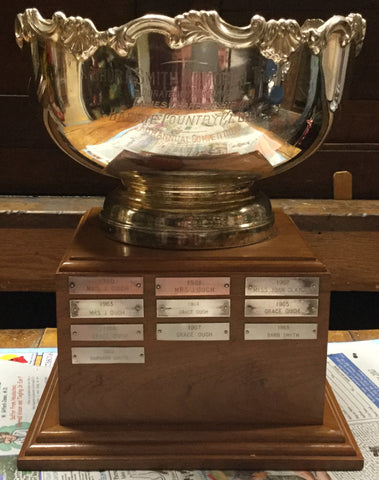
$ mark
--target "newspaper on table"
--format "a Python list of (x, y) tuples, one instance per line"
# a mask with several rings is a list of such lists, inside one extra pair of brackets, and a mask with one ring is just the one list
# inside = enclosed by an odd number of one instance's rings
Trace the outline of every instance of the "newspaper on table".
[[(52, 472), (22, 472), (17, 470), (16, 463), (17, 455), (50, 371), (50, 366), (36, 366), (6, 358), (7, 353), (0, 349), (0, 436), (3, 431), (3, 440), (0, 440), (0, 480), (379, 480), (379, 341), (371, 341), (328, 344), (328, 355), (327, 377), (364, 456), (365, 465), (363, 471), (353, 472), (289, 471), (221, 471), (209, 470), (177, 471), (102, 471), (86, 472), (82, 471)], [(18, 356), (26, 359), (27, 353), (19, 349)], [(8, 355), (18, 355), (15, 351)]]
[(18, 454), (25, 437), (35, 410), (51, 370), (51, 366), (34, 366), (12, 361), (0, 360), (0, 473), (4, 480), (11, 478), (8, 473), (9, 463), (13, 464), (13, 459)]
[(371, 341), (339, 343), (328, 344), (327, 377), (339, 404), (364, 457), (364, 469), (359, 472), (333, 472), (329, 473), (331, 480), (379, 480), (379, 340)]
[[(4, 349), (0, 348), (0, 360), (4, 360), (14, 362), (20, 364), (27, 364), (31, 365), (52, 367), (56, 359), (57, 355), (57, 348), (22, 348), (24, 349), (16, 348)], [(2, 364), (2, 365), (4, 369), (4, 365)]]

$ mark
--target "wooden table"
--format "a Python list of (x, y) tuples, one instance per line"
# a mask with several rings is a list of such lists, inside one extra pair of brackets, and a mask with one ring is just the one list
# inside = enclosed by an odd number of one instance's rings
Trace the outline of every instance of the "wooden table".
[[(57, 347), (57, 332), (55, 328), (46, 328), (44, 329), (10, 329), (0, 330), (0, 348), (15, 348), (52, 347)], [(371, 330), (355, 330), (333, 331), (329, 331), (329, 342), (339, 342), (358, 341), (375, 339), (379, 339), (379, 329), (375, 329)]]

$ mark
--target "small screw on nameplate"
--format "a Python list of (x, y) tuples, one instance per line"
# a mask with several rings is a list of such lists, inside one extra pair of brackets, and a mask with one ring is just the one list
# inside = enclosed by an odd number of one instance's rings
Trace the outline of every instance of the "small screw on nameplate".
[(164, 306), (166, 305), (161, 305), (160, 308), (160, 312), (161, 310), (162, 314), (166, 312), (168, 310), (172, 310), (172, 308), (170, 307)]
[(75, 288), (76, 284), (74, 282), (70, 282), (69, 287), (70, 288), (72, 289)]
[(138, 313), (141, 309), (141, 305), (137, 304), (135, 307), (135, 309)]
[(159, 285), (158, 283), (156, 286), (156, 289), (160, 289), (161, 287), (160, 283)]
[(224, 286), (224, 288), (229, 288), (230, 286), (230, 284), (229, 283), (225, 283)]
[(76, 335), (79, 333), (77, 331), (73, 331), (72, 334), (72, 335)]
[(137, 288), (141, 288), (142, 284), (141, 283), (137, 283), (136, 286)]
[(316, 287), (316, 283), (313, 280), (304, 278), (305, 279), (300, 279), (302, 283), (305, 288), (314, 288)]
[(79, 312), (79, 307), (77, 303), (76, 302), (72, 302), (71, 305), (71, 316), (73, 317), (78, 316)]

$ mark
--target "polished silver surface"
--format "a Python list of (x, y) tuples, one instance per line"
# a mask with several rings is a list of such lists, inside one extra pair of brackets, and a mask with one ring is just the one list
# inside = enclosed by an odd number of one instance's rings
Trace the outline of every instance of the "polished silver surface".
[(163, 317), (230, 317), (230, 299), (224, 299), (219, 299), (173, 299), (157, 300), (156, 305), (156, 313), (158, 318)]
[(124, 363), (137, 364), (141, 364), (145, 363), (145, 356), (144, 347), (72, 347), (71, 351), (73, 364), (120, 364)]
[(230, 323), (171, 323), (167, 324), (159, 323), (156, 328), (156, 336), (157, 340), (172, 341), (226, 341), (230, 340)]
[(215, 11), (191, 11), (173, 18), (157, 15), (147, 15), (120, 26), (99, 32), (90, 20), (57, 13), (50, 19), (43, 19), (36, 9), (29, 9), (16, 17), (16, 38), (20, 46), (26, 41), (30, 43), (38, 94), (44, 110), (45, 126), (56, 143), (73, 158), (92, 170), (121, 179), (121, 187), (107, 197), (101, 217), (106, 233), (119, 241), (154, 247), (200, 249), (234, 246), (262, 241), (274, 235), (273, 217), (269, 200), (255, 189), (256, 181), (291, 168), (314, 152), (325, 138), (341, 98), (348, 59), (360, 50), (365, 34), (365, 22), (359, 14), (333, 17), (326, 21), (309, 19), (301, 26), (294, 20), (267, 20), (255, 14), (247, 26), (238, 28), (223, 21)]
[(230, 295), (230, 277), (157, 277), (155, 281), (155, 288), (156, 296), (196, 296)]
[(98, 276), (94, 277), (84, 276), (70, 276), (68, 281), (69, 291), (70, 294), (115, 294), (134, 295), (143, 294), (143, 277), (107, 276)]
[(317, 339), (318, 331), (318, 325), (315, 323), (245, 323), (244, 340), (313, 340)]
[(318, 296), (319, 292), (319, 277), (247, 277), (245, 283), (245, 295), (248, 296)]
[(144, 301), (141, 299), (80, 299), (70, 300), (70, 318), (138, 318), (144, 316)]
[(144, 329), (143, 324), (78, 324), (74, 325), (71, 325), (70, 329), (72, 341), (140, 341), (144, 339)]
[(285, 299), (251, 299), (245, 300), (245, 317), (318, 317), (318, 299), (313, 298), (311, 299), (292, 299), (289, 298)]

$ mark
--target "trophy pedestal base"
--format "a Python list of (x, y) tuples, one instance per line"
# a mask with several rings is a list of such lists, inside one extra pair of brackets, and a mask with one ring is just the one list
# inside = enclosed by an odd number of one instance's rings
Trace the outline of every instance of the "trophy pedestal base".
[(360, 470), (363, 465), (363, 459), (335, 398), (328, 384), (326, 384), (324, 418), (322, 425), (271, 427), (252, 427), (248, 425), (220, 425), (210, 428), (185, 424), (165, 425), (90, 425), (62, 426), (59, 421), (58, 406), (58, 375), (55, 365), (18, 458), (18, 468), (25, 470), (94, 470), (117, 469), (250, 469), (305, 470)]
[[(223, 176), (209, 179), (195, 176), (195, 180), (184, 179), (180, 176), (165, 175), (156, 177), (143, 176), (142, 180), (133, 173), (133, 178), (126, 182), (127, 188), (122, 185), (107, 195), (100, 215), (102, 227), (107, 236), (120, 242), (141, 247), (170, 249), (171, 250), (193, 250), (216, 249), (256, 244), (274, 236), (274, 218), (268, 197), (262, 193), (252, 191), (253, 180), (249, 177), (237, 179), (233, 175), (227, 178)], [(135, 199), (140, 197), (140, 190), (144, 191), (145, 204), (141, 201), (139, 206)], [(153, 210), (149, 205), (155, 205)]]
[(293, 222), (281, 212), (276, 212), (276, 236), (264, 243), (220, 250), (169, 251), (125, 245), (105, 238), (100, 229), (99, 209), (93, 209), (84, 216), (57, 272), (57, 295), (58, 359), (20, 454), (18, 466), (23, 469), (278, 469), (285, 470), (312, 469), (362, 469), (362, 457), (329, 387), (325, 385), (330, 289), (329, 274), (305, 243)]

